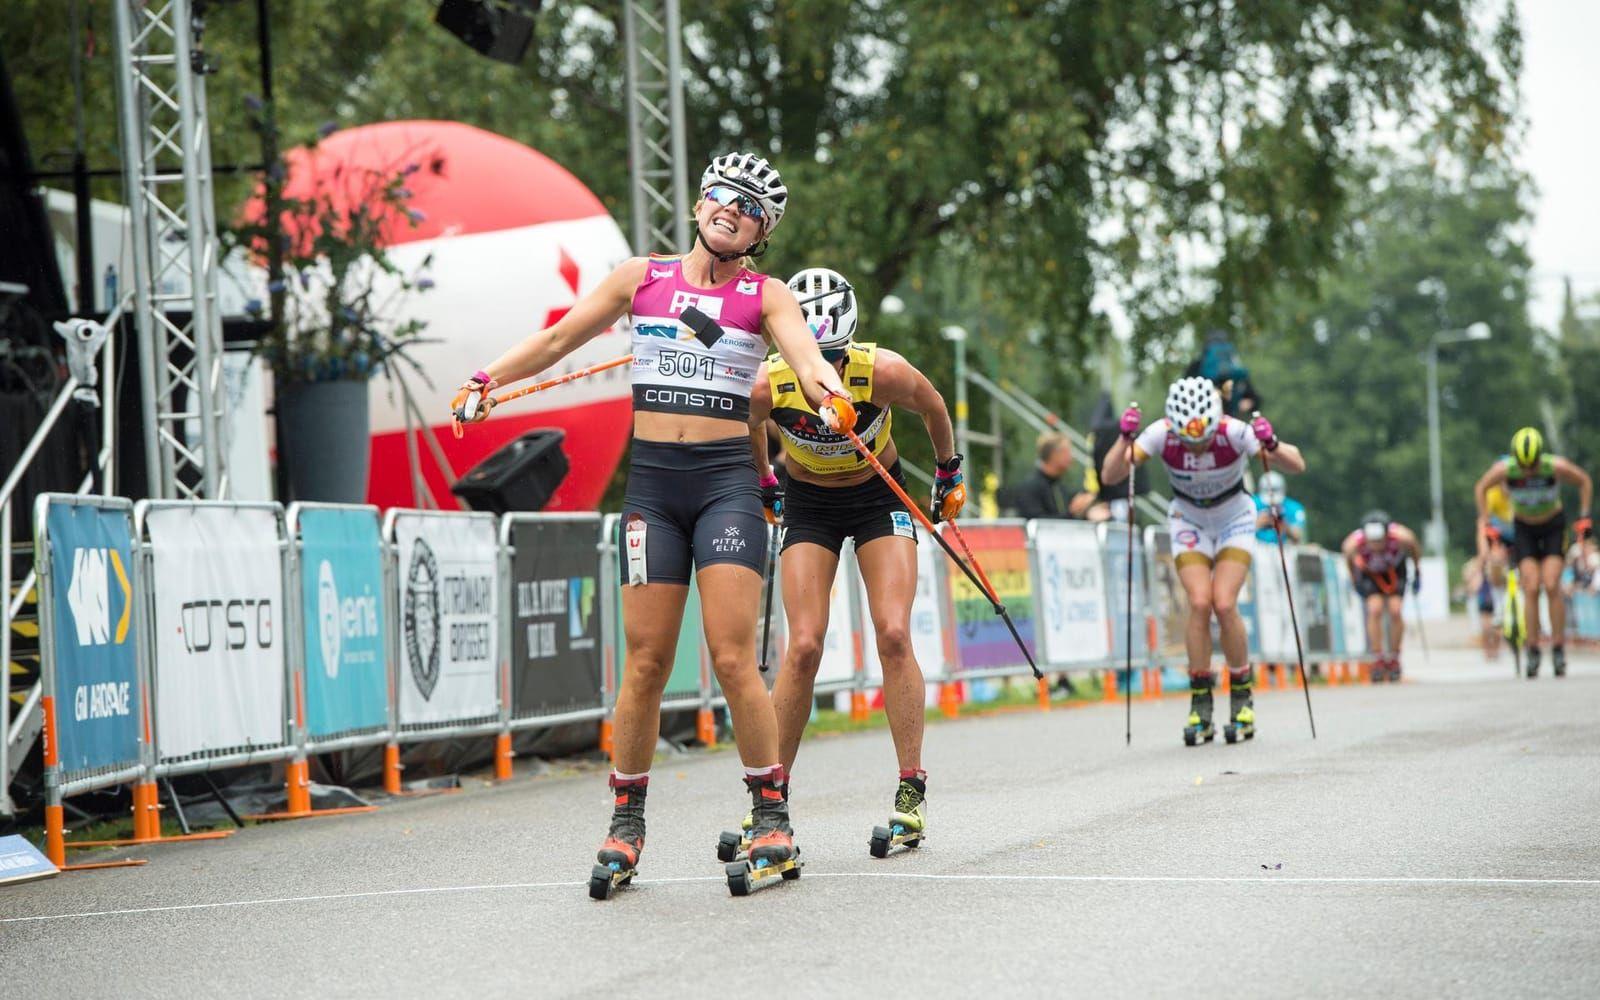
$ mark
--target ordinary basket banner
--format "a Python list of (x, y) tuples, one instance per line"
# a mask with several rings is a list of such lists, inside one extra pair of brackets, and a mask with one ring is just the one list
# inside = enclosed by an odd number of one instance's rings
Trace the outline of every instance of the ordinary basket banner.
[(598, 520), (549, 520), (517, 519), (510, 526), (512, 589), (512, 711), (517, 717), (596, 707), (599, 700), (601, 670)]
[[(940, 673), (945, 660), (942, 600), (938, 582), (939, 564), (944, 558), (942, 551), (924, 529), (917, 524), (914, 528), (917, 539), (917, 584), (911, 611), (909, 630), (913, 654), (926, 676)], [(876, 634), (872, 623), (869, 597), (863, 604), (859, 618), (863, 644), (865, 672), (870, 683), (882, 680), (882, 665), (877, 648)]]
[(393, 522), (397, 553), (398, 613), (401, 628), (398, 676), (400, 725), (434, 724), (492, 717), (498, 713), (497, 532), (493, 517), (462, 514), (398, 514)]
[(1097, 530), (1089, 523), (1039, 519), (1032, 524), (1041, 637), (1043, 641), (1042, 659), (1053, 666), (1103, 662), (1110, 656), (1111, 646), (1107, 626), (1108, 609)]
[(381, 530), (376, 509), (307, 507), (294, 512), (299, 536), (300, 598), (302, 609), (306, 728), (313, 739), (382, 726), (388, 722), (386, 628), (389, 613), (384, 596)]
[(1289, 551), (1289, 558), (1293, 563), (1296, 582), (1296, 610), (1304, 643), (1304, 652), (1308, 654), (1329, 654), (1333, 650), (1329, 609), (1330, 597), (1324, 575), (1324, 564), (1320, 550), (1296, 546)]
[[(1259, 642), (1259, 654), (1266, 662), (1287, 662), (1296, 656), (1295, 641), (1281, 566), (1275, 543), (1258, 542), (1255, 548), (1252, 571), (1256, 581), (1256, 608)], [(1288, 566), (1292, 586), (1296, 569), (1295, 560), (1289, 559)]]
[(1364, 602), (1355, 589), (1348, 565), (1342, 558), (1338, 558), (1334, 599), (1341, 602), (1341, 614), (1344, 636), (1344, 652), (1349, 654), (1366, 652), (1367, 648)]
[[(1113, 523), (1104, 523), (1096, 527), (1102, 532), (1103, 562), (1109, 593), (1112, 629), (1110, 639), (1113, 660), (1120, 665), (1127, 655), (1128, 617), (1128, 569), (1130, 564), (1126, 526)], [(1147, 656), (1146, 616), (1147, 612), (1147, 588), (1142, 540), (1135, 535), (1135, 549), (1131, 562), (1133, 574), (1132, 595), (1132, 620), (1133, 653), (1136, 660)]]
[[(959, 528), (982, 567), (1028, 648), (1037, 657), (1031, 574), (1025, 529), (1021, 523), (975, 523)], [(962, 669), (983, 669), (1015, 666), (1026, 663), (1003, 619), (996, 613), (989, 600), (952, 561), (945, 567), (956, 628), (957, 661)], [(952, 533), (945, 532), (946, 539), (961, 553)]]
[(50, 498), (45, 524), (49, 608), (45, 616), (52, 624), (44, 648), (53, 672), (57, 714), (58, 755), (63, 770), (72, 773), (137, 762), (140, 756), (138, 659), (139, 625), (133, 586), (135, 561), (129, 503), (106, 506), (78, 504), (64, 498)]
[(177, 506), (153, 506), (145, 512), (144, 522), (151, 546), (153, 571), (156, 735), (162, 759), (175, 759), (210, 751), (283, 744), (286, 736), (283, 587), (278, 510), (272, 508), (196, 503)]

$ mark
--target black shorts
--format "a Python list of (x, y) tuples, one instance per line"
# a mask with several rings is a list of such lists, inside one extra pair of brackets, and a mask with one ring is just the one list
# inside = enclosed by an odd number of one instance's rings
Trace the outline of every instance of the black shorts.
[[(913, 517), (904, 504), (878, 476), (848, 487), (824, 487), (790, 478), (783, 505), (783, 551), (800, 542), (815, 543), (838, 555), (846, 538), (853, 538), (857, 548), (874, 539), (889, 536), (916, 538)], [(888, 472), (903, 488), (905, 483), (900, 464), (897, 460)]]
[(1563, 543), (1566, 523), (1564, 513), (1558, 511), (1548, 522), (1535, 524), (1518, 519), (1514, 522), (1514, 536), (1511, 542), (1514, 559), (1519, 564), (1526, 559), (1543, 559), (1550, 556), (1564, 557)]
[[(622, 581), (634, 581), (640, 559), (645, 573), (642, 582), (688, 584), (692, 569), (719, 563), (736, 563), (761, 574), (768, 535), (748, 436), (703, 443), (633, 442), (622, 516)], [(642, 518), (644, 536), (640, 540), (636, 523)]]
[(1353, 581), (1357, 593), (1364, 598), (1375, 596), (1399, 596), (1404, 594), (1408, 576), (1408, 563), (1403, 561), (1393, 570), (1375, 574), (1364, 571), (1358, 572)]

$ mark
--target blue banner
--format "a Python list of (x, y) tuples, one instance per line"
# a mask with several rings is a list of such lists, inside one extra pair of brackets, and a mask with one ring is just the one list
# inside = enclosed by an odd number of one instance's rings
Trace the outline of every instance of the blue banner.
[(139, 761), (139, 696), (135, 605), (131, 580), (134, 562), (129, 510), (51, 503), (47, 516), (51, 585), (56, 710), (60, 763), (68, 773)]
[(1588, 591), (1580, 591), (1572, 596), (1573, 618), (1572, 629), (1578, 637), (1588, 639), (1600, 639), (1600, 594)]
[(350, 730), (380, 727), (388, 722), (387, 677), (384, 637), (386, 608), (383, 594), (380, 526), (375, 511), (364, 509), (343, 510), (310, 508), (299, 511), (301, 598), (304, 627), (305, 724), (311, 737), (324, 737)]

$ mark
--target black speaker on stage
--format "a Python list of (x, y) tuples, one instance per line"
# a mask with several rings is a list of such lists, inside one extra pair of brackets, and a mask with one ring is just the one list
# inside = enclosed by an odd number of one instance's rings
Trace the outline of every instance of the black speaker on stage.
[(537, 13), (543, 0), (443, 0), (436, 13), (435, 21), (475, 50), (490, 58), (514, 65), (520, 62), (533, 37), (535, 25), (532, 15)]
[(510, 442), (474, 467), (452, 487), (452, 492), (463, 500), (474, 510), (500, 514), (508, 511), (533, 512), (542, 510), (569, 471), (569, 463), (562, 449), (565, 433), (558, 429), (536, 429)]

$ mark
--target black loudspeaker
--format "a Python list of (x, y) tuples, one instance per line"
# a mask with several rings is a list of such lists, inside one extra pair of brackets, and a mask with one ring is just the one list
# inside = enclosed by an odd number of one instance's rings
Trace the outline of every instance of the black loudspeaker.
[(532, 39), (535, 23), (530, 14), (538, 11), (543, 0), (516, 0), (518, 9), (501, 0), (443, 0), (436, 14), (436, 22), (478, 52), (493, 59), (511, 64), (520, 63)]
[(510, 442), (474, 467), (452, 487), (452, 492), (475, 510), (500, 514), (508, 511), (535, 512), (542, 510), (569, 471), (569, 463), (562, 449), (565, 433), (558, 429), (538, 429), (527, 433)]

